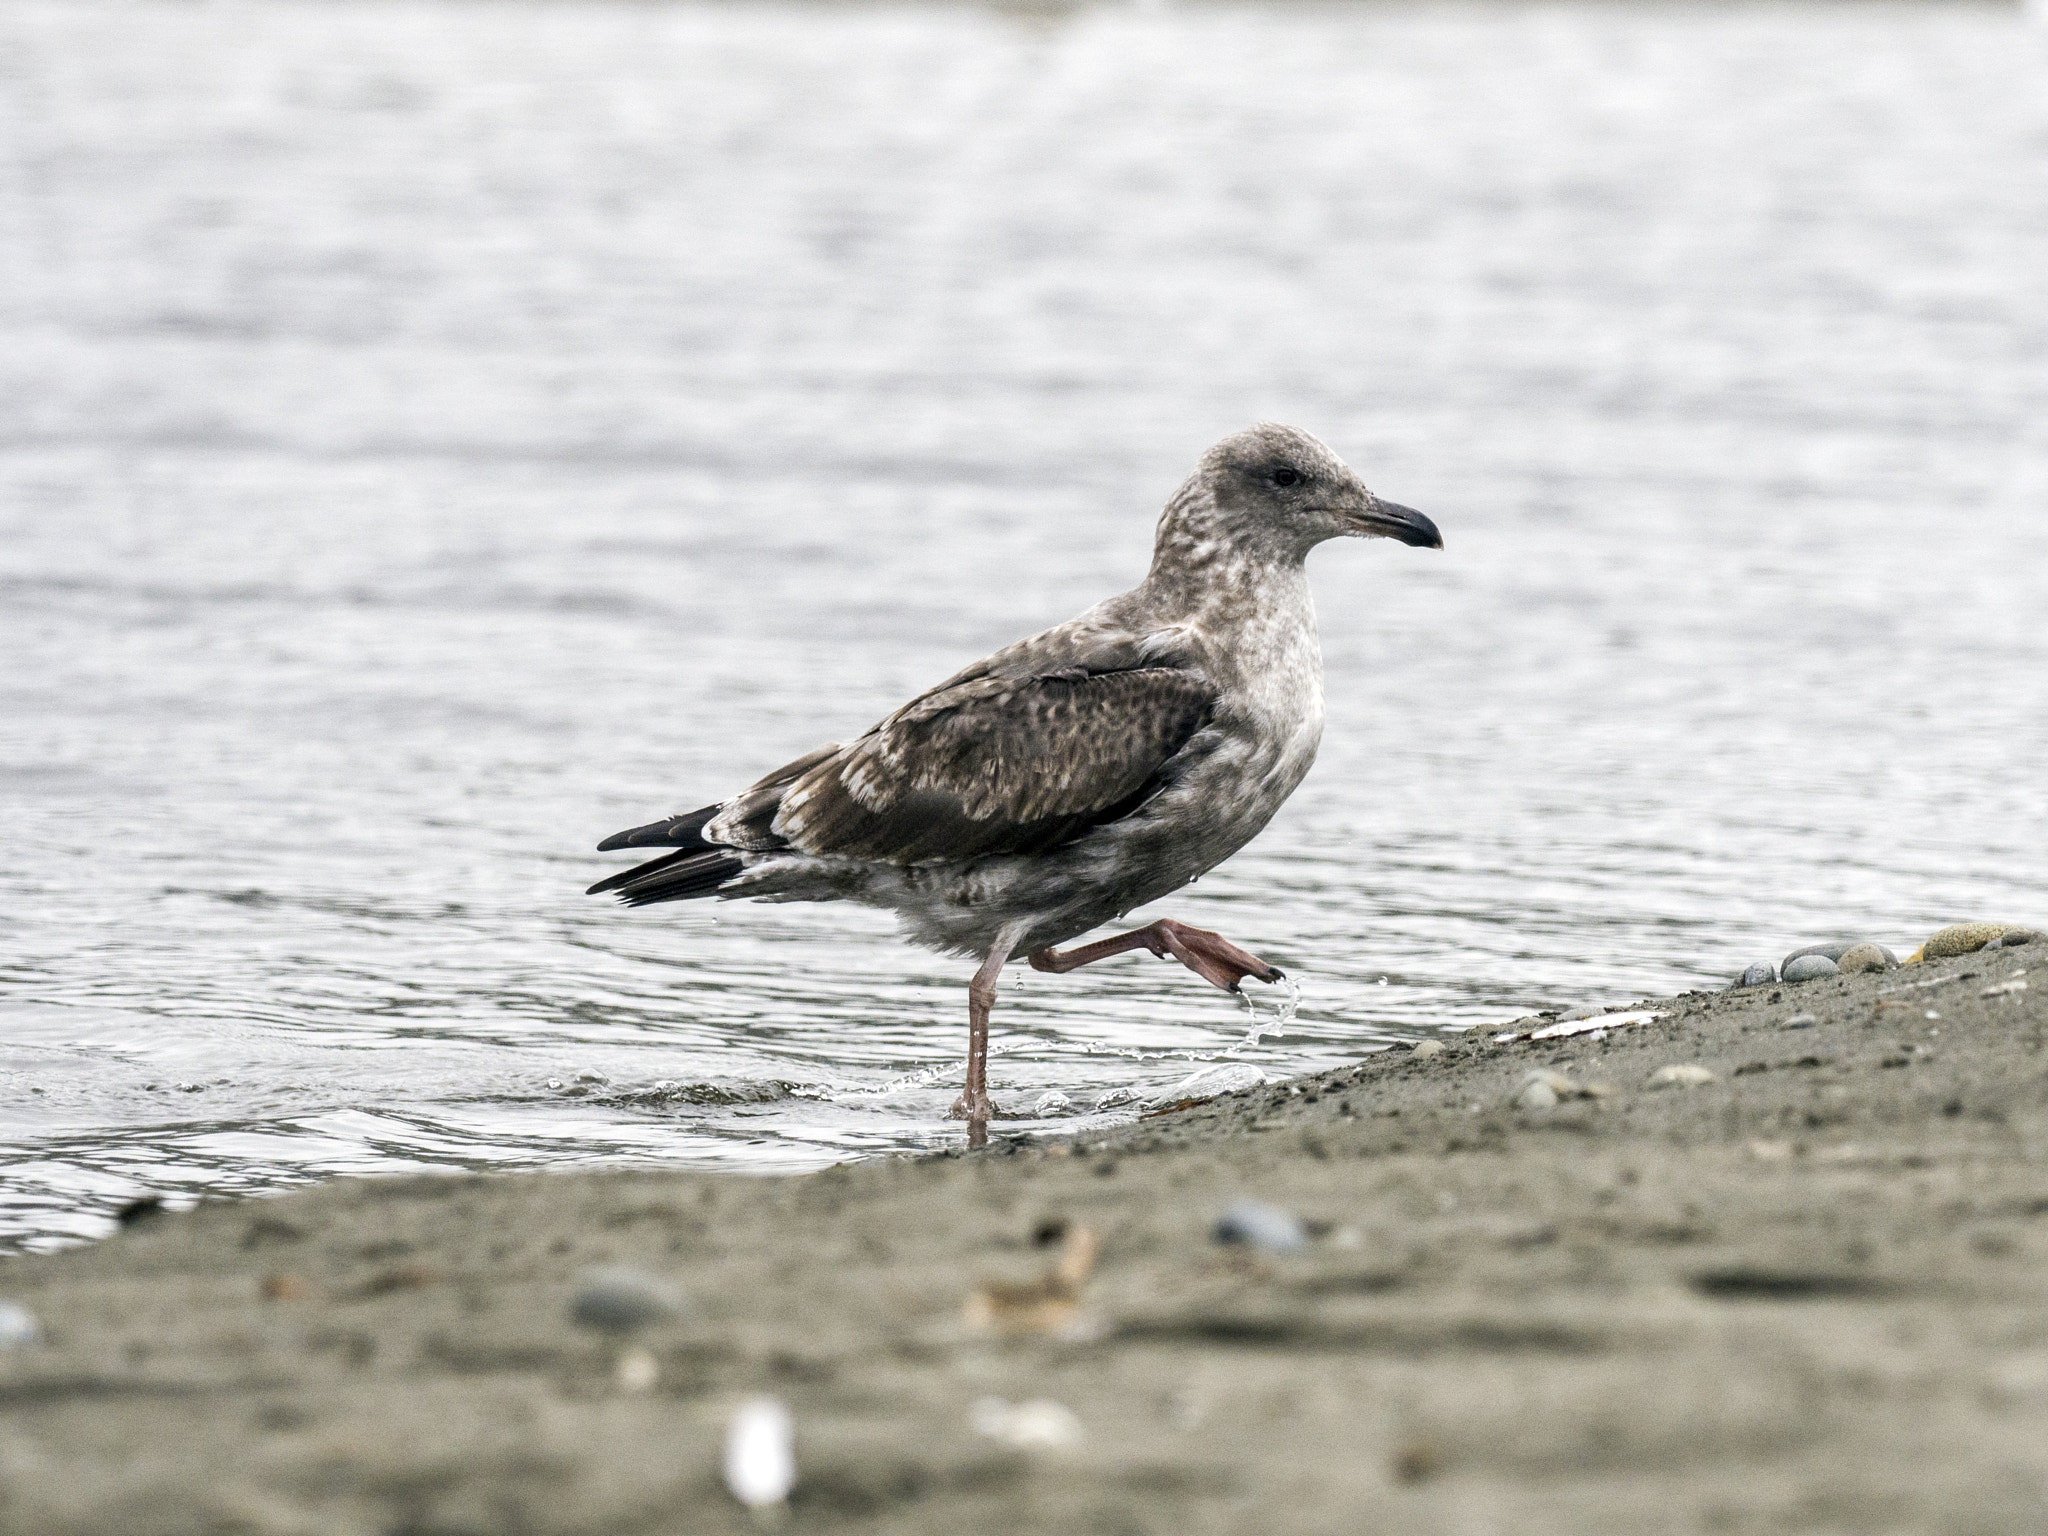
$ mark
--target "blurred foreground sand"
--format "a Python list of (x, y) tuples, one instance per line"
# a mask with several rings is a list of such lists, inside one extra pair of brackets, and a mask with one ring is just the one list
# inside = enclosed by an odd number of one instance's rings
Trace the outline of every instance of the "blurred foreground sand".
[[(802, 1178), (626, 1173), (358, 1181), (152, 1220), (93, 1247), (0, 1262), (0, 1291), (43, 1319), (46, 1343), (0, 1356), (0, 1530), (44, 1536), (256, 1532), (429, 1536), (751, 1529), (719, 1479), (720, 1443), (734, 1405), (763, 1392), (788, 1402), (797, 1424), (793, 1528), (914, 1531), (2017, 1532), (2048, 1521), (2048, 979), (1985, 996), (2048, 958), (2037, 945), (1860, 977), (1675, 999), (1666, 1018), (1592, 1039), (1459, 1043), (1433, 1058), (1393, 1052), (1355, 1070), (1231, 1096), (1068, 1146), (1040, 1144), (837, 1168)], [(580, 1272), (631, 1265), (671, 1282), (684, 1306), (623, 1347), (567, 1321)], [(985, 1282), (1027, 1283), (1057, 1263), (1062, 1226), (1099, 1235), (1101, 1249), (1075, 1308), (992, 1305)], [(1313, 1236), (1292, 1256), (1214, 1246), (1216, 1212), (1242, 1196), (1297, 1212)], [(989, 1436), (989, 1398), (1064, 1404), (1073, 1443), (1021, 1450)], [(1532, 1111), (1510, 1101), (1537, 1068), (1613, 1090)], [(1707, 1067), (1714, 1082), (1653, 1091), (1651, 1074), (1673, 1063)], [(652, 1357), (621, 1373), (622, 1347)]]

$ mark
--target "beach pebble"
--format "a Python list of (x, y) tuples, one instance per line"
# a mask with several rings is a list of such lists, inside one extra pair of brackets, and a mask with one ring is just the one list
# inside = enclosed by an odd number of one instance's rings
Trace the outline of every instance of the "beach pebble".
[(2019, 947), (2043, 941), (2043, 934), (2036, 930), (2020, 928), (2010, 930), (1999, 938), (1986, 944), (1985, 948), (1990, 949)]
[(1797, 983), (1837, 974), (1838, 968), (1834, 960), (1822, 954), (1807, 954), (1788, 961), (1782, 971), (1782, 979), (1788, 983)]
[(680, 1294), (662, 1278), (635, 1269), (620, 1267), (588, 1271), (583, 1277), (571, 1305), (570, 1315), (575, 1324), (615, 1334), (626, 1334), (674, 1316), (683, 1309)]
[(1524, 1084), (1514, 1097), (1513, 1103), (1517, 1107), (1529, 1110), (1547, 1110), (1555, 1107), (1559, 1101), (1559, 1096), (1549, 1084), (1540, 1080), (1534, 1080)]
[(1033, 1112), (1035, 1117), (1040, 1118), (1070, 1113), (1073, 1107), (1072, 1100), (1064, 1093), (1054, 1090), (1043, 1094), (1035, 1103)]
[(1565, 1074), (1545, 1069), (1528, 1071), (1511, 1100), (1515, 1107), (1532, 1110), (1546, 1110), (1555, 1107), (1561, 1100), (1578, 1096), (1581, 1087)]
[(1298, 1252), (1306, 1246), (1307, 1234), (1301, 1221), (1291, 1213), (1263, 1202), (1242, 1200), (1228, 1206), (1213, 1225), (1212, 1238), (1217, 1244), (1249, 1246), (1267, 1254), (1283, 1255)]
[(1966, 923), (1945, 927), (1931, 936), (1919, 952), (1925, 960), (1934, 960), (1976, 952), (1995, 940), (2002, 940), (2006, 934), (2017, 930), (2017, 925), (1998, 923)]
[(1059, 1449), (1080, 1443), (1084, 1430), (1078, 1418), (1062, 1404), (1045, 1398), (1014, 1404), (996, 1396), (978, 1399), (970, 1409), (970, 1422), (976, 1433), (1020, 1450)]
[(1677, 1088), (1687, 1088), (1705, 1085), (1716, 1081), (1716, 1074), (1702, 1065), (1690, 1063), (1666, 1065), (1657, 1069), (1649, 1079), (1649, 1086), (1654, 1089)]
[(1811, 1013), (1801, 1012), (1788, 1017), (1784, 1022), (1783, 1027), (1791, 1030), (1808, 1029), (1816, 1026), (1818, 1022), (1817, 1017)]
[(1780, 971), (1797, 959), (1817, 955), (1835, 961), (1855, 946), (1856, 941), (1840, 941), (1807, 946), (1789, 953), (1780, 961)]
[(740, 1405), (729, 1420), (724, 1448), (723, 1467), (725, 1484), (736, 1499), (751, 1510), (765, 1512), (783, 1505), (796, 1481), (792, 1419), (788, 1408), (777, 1399), (759, 1396)]
[(1837, 969), (1842, 974), (1880, 973), (1897, 967), (1897, 960), (1888, 950), (1874, 943), (1865, 942), (1849, 948), (1836, 958)]
[(1415, 1044), (1411, 1049), (1410, 1056), (1414, 1059), (1425, 1059), (1442, 1054), (1447, 1049), (1441, 1041), (1426, 1039)]
[(38, 1319), (27, 1309), (12, 1301), (0, 1300), (0, 1351), (23, 1349), (34, 1345), (41, 1339), (42, 1331)]
[(1747, 988), (1771, 984), (1778, 979), (1776, 967), (1766, 962), (1758, 962), (1750, 966), (1731, 985), (1731, 990)]
[(1522, 1092), (1516, 1095), (1516, 1109), (1521, 1110), (1554, 1110), (1556, 1106), (1556, 1089), (1543, 1081), (1532, 1081), (1532, 1083), (1522, 1083)]
[(1098, 1095), (1094, 1102), (1094, 1109), (1103, 1110), (1138, 1102), (1139, 1096), (1133, 1089), (1123, 1086), (1111, 1088)]

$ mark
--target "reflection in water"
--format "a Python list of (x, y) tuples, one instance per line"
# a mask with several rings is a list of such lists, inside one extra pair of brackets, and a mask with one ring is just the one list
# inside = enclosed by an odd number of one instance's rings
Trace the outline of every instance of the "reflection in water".
[(1292, 1019), (1253, 1018), (1182, 970), (1138, 955), (1067, 977), (1007, 976), (993, 1074), (1001, 1102), (1070, 1124), (1157, 1096), (1210, 1060), (1298, 1073), (1422, 1032), (1713, 982), (1799, 941), (1843, 932), (1903, 941), (1956, 916), (2045, 917), (2041, 545), (2047, 93), (2017, 15), (1977, 8), (1083, 10), (1052, 20), (952, 9), (25, 4), (0, 14), (1, 224), (0, 757), (10, 836), (0, 920), (1, 1230), (37, 1244), (90, 1233), (136, 1190), (252, 1192), (334, 1173), (667, 1160), (774, 1169), (943, 1140), (964, 1044), (961, 967), (903, 948), (875, 913), (787, 907), (622, 911), (577, 893), (615, 862), (588, 851), (613, 828), (705, 800), (887, 709), (969, 659), (1137, 579), (1157, 506), (1203, 445), (1258, 416), (1299, 421), (1446, 529), (1442, 558), (1348, 545), (1316, 556), (1331, 708), (1322, 764), (1266, 836), (1169, 908), (1271, 957), (1303, 983)]

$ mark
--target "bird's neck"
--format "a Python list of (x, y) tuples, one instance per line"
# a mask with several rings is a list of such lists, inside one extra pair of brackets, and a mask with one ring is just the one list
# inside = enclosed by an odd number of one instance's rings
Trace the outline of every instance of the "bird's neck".
[(1140, 590), (1155, 613), (1173, 619), (1198, 621), (1235, 609), (1307, 606), (1306, 551), (1282, 536), (1281, 530), (1247, 529), (1208, 499), (1185, 488), (1169, 503), (1158, 525), (1152, 566)]

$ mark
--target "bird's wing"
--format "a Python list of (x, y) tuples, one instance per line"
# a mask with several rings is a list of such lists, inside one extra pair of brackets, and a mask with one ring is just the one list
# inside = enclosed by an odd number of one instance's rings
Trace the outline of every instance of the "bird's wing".
[(866, 735), (803, 772), (780, 795), (772, 826), (777, 837), (808, 853), (865, 858), (903, 864), (1044, 851), (1074, 840), (1093, 827), (1129, 814), (1172, 780), (1176, 761), (1214, 712), (1216, 690), (1200, 672), (1179, 666), (1139, 666), (1102, 671), (1076, 667), (1029, 676), (965, 676), (913, 700)]

